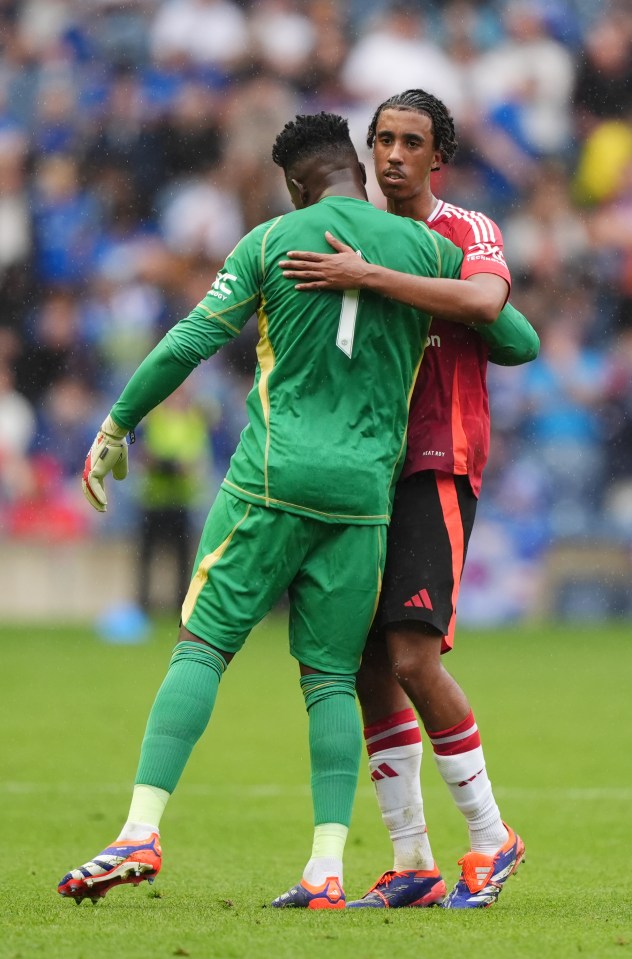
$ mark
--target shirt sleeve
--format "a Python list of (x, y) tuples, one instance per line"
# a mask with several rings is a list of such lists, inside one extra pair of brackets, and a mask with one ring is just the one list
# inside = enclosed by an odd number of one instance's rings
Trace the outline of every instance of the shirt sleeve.
[(504, 366), (516, 366), (532, 361), (538, 356), (540, 344), (538, 334), (523, 314), (518, 311), (511, 303), (507, 303), (494, 323), (477, 325), (475, 328), (482, 338), (487, 344), (489, 349), (488, 360), (496, 364)]
[(462, 217), (454, 221), (453, 228), (455, 232), (451, 239), (463, 250), (464, 256), (461, 274), (461, 279), (467, 279), (478, 273), (490, 273), (503, 277), (511, 289), (511, 275), (504, 256), (504, 242), (500, 229), (494, 221), (478, 211), (463, 211)]
[(111, 414), (116, 423), (128, 429), (133, 429), (147, 413), (173, 392), (201, 362), (214, 354), (226, 343), (238, 335), (259, 304), (262, 275), (260, 227), (240, 241), (219, 272), (211, 288), (201, 302), (183, 319), (170, 329), (160, 342), (142, 362), (130, 379), (112, 409)]
[(167, 333), (165, 337), (175, 356), (186, 363), (193, 363), (194, 367), (202, 360), (207, 359), (239, 334), (259, 304), (262, 279), (260, 226), (240, 241), (218, 273), (212, 286), (200, 303), (189, 314)]
[(111, 411), (111, 415), (117, 424), (129, 430), (133, 430), (149, 411), (156, 407), (180, 385), (189, 375), (197, 364), (184, 362), (174, 355), (165, 336), (143, 361), (131, 377)]

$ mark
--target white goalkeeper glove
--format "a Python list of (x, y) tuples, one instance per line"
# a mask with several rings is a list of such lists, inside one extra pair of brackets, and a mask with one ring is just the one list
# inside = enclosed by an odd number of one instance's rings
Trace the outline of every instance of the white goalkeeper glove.
[(109, 414), (108, 415), (94, 441), (86, 458), (82, 479), (83, 492), (90, 504), (97, 510), (103, 512), (107, 510), (107, 499), (104, 487), (105, 477), (111, 472), (115, 480), (122, 480), (128, 475), (128, 444), (126, 438), (128, 430), (117, 425)]

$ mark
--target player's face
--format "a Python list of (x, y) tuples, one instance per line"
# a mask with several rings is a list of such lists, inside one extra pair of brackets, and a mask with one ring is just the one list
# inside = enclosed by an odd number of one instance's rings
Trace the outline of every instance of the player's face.
[(375, 172), (381, 191), (387, 198), (400, 201), (410, 199), (427, 189), (431, 170), (439, 167), (440, 153), (435, 148), (432, 121), (428, 115), (414, 110), (386, 109), (381, 112), (377, 122), (374, 149)]

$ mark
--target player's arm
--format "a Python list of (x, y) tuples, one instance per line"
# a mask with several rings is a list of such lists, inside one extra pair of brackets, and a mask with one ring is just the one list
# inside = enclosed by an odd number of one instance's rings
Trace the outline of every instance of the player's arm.
[[(502, 254), (502, 238), (499, 230), (493, 222), (486, 219), (487, 227), (493, 239), (493, 244), (480, 243), (477, 236), (468, 236), (467, 232), (460, 237), (465, 256), (461, 265), (460, 274), (470, 288), (483, 287), (503, 298), (498, 302), (499, 316), (491, 323), (475, 325), (475, 329), (488, 346), (488, 359), (496, 364), (510, 366), (522, 364), (535, 359), (539, 351), (539, 339), (537, 333), (526, 318), (512, 305), (506, 302), (510, 285), (510, 275)], [(454, 245), (441, 238), (441, 258), (445, 268), (444, 275), (450, 275), (450, 270), (454, 268)]]
[(219, 273), (212, 288), (194, 310), (171, 329), (134, 372), (106, 418), (87, 455), (82, 478), (83, 491), (92, 506), (102, 513), (108, 507), (103, 480), (111, 472), (115, 479), (124, 479), (127, 474), (127, 436), (147, 414), (180, 386), (201, 361), (210, 357), (227, 342), (237, 336), (255, 309), (259, 296), (260, 278), (260, 255), (256, 242), (246, 242), (254, 234), (249, 234), (238, 246)]
[(211, 291), (189, 315), (174, 326), (142, 362), (131, 377), (111, 411), (111, 416), (118, 425), (130, 431), (153, 409), (178, 388), (196, 367), (215, 353), (225, 344), (236, 337), (254, 309), (256, 298), (255, 294), (241, 300), (237, 317), (231, 312), (226, 316), (214, 307)]
[(330, 244), (337, 252), (332, 254), (303, 251), (290, 251), (287, 259), (279, 264), (286, 278), (297, 279), (296, 289), (310, 291), (327, 289), (331, 290), (364, 289), (409, 305), (425, 313), (467, 325), (492, 324), (497, 317), (509, 294), (509, 284), (501, 277), (488, 273), (476, 274), (476, 281), (445, 278), (434, 278), (404, 273), (366, 262), (349, 247), (327, 232), (325, 236)]
[(540, 345), (538, 334), (525, 316), (514, 307), (511, 303), (507, 303), (494, 323), (476, 327), (477, 331), (489, 346), (488, 360), (498, 365), (509, 366), (519, 365), (532, 361), (538, 356)]

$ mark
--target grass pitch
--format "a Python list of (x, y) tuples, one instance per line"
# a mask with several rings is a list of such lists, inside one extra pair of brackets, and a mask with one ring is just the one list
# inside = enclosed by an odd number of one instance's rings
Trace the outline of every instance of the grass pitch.
[[(1, 959), (120, 957), (155, 959), (178, 956), (218, 959), (319, 957), (365, 959), (438, 957), (567, 959), (574, 956), (632, 958), (632, 881), (630, 875), (632, 725), (629, 714), (632, 667), (632, 631), (629, 625), (564, 628), (548, 625), (490, 633), (462, 631), (447, 664), (469, 694), (483, 736), (488, 766), (502, 814), (525, 838), (528, 857), (492, 909), (467, 913), (421, 910), (312, 913), (261, 908), (298, 879), (311, 846), (311, 806), (308, 786), (307, 727), (296, 665), (286, 652), (285, 619), (277, 614), (257, 629), (225, 677), (210, 728), (197, 748), (163, 820), (164, 867), (154, 886), (116, 888), (96, 907), (86, 900), (79, 908), (56, 894), (56, 883), (67, 870), (87, 860), (115, 837), (124, 819), (146, 715), (165, 670), (176, 633), (175, 624), (158, 624), (148, 643), (126, 647), (103, 644), (89, 628), (1, 627), (0, 707), (2, 738), (0, 794), (0, 955)], [(345, 861), (347, 895), (357, 898), (392, 861), (364, 764)], [(458, 877), (457, 859), (467, 850), (466, 832), (427, 751), (421, 771), (434, 853), (449, 885)]]

